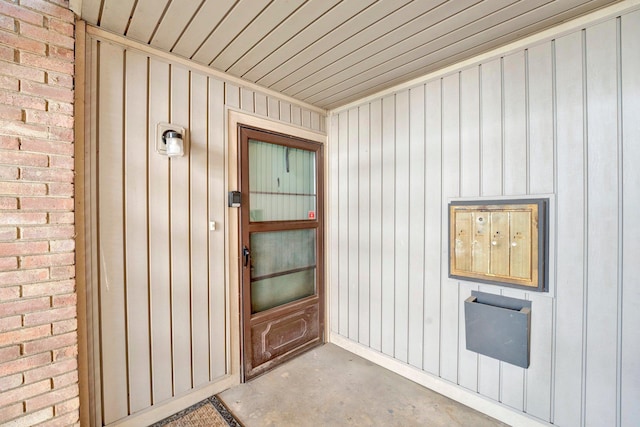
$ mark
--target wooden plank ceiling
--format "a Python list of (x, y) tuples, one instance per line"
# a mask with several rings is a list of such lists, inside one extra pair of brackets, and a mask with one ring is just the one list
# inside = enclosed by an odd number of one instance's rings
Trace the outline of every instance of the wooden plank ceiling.
[(390, 87), (529, 35), (551, 26), (615, 2), (610, 0), (300, 0), (82, 0), (81, 15), (89, 23), (115, 33), (178, 55), (325, 109), (332, 109)]

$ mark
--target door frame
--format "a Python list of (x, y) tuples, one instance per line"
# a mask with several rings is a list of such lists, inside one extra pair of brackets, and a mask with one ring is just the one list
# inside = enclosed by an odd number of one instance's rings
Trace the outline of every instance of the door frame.
[[(326, 148), (327, 135), (298, 127), (294, 125), (274, 121), (226, 106), (228, 120), (227, 133), (227, 191), (240, 191), (240, 183), (239, 179), (240, 165), (239, 138), (238, 125), (244, 125), (324, 144), (326, 158)], [(242, 288), (241, 283), (241, 236), (240, 209), (228, 207), (228, 211), (226, 229), (228, 245), (227, 280), (227, 288), (231, 297), (229, 298), (232, 329), (230, 340), (230, 347), (232, 355), (232, 372), (241, 374), (243, 371), (241, 351), (242, 346), (240, 293)], [(325, 262), (323, 269), (325, 279), (322, 306), (324, 321), (322, 332), (327, 342), (329, 337), (328, 324), (328, 309), (329, 287), (327, 281), (327, 263)], [(318, 162), (318, 167), (324, 168), (323, 181), (325, 200), (327, 193), (327, 180), (326, 165)], [(326, 222), (328, 205), (324, 202), (323, 213), (325, 220), (323, 239), (326, 243), (328, 228)]]

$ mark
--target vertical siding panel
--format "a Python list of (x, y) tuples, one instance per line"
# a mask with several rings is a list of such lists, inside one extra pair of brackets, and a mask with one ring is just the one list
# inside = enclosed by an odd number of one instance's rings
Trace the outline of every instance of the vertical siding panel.
[(225, 102), (228, 106), (236, 108), (240, 108), (240, 88), (229, 83), (225, 83)]
[(426, 105), (425, 120), (426, 124), (425, 149), (425, 262), (424, 329), (424, 345), (423, 370), (435, 375), (440, 375), (440, 355), (441, 281), (442, 255), (441, 250), (443, 246), (441, 226), (443, 221), (442, 216), (442, 131), (442, 103), (441, 80), (436, 80), (426, 84)]
[(424, 85), (410, 90), (409, 131), (409, 168), (410, 176), (408, 192), (410, 196), (409, 217), (408, 225), (410, 230), (409, 245), (409, 271), (408, 352), (408, 363), (418, 368), (422, 368), (423, 361), (424, 313), (424, 265), (425, 257), (424, 253), (425, 243), (425, 89)]
[(348, 182), (345, 183), (348, 189), (348, 263), (349, 267), (348, 280), (349, 303), (348, 306), (349, 338), (358, 342), (359, 298), (359, 260), (358, 256), (359, 250), (359, 222), (358, 199), (359, 190), (358, 179), (359, 174), (358, 143), (358, 111), (356, 107), (348, 111), (348, 137), (347, 144), (348, 166)]
[(167, 122), (169, 118), (168, 109), (169, 65), (151, 58), (149, 66), (149, 171), (149, 240), (150, 254), (149, 259), (151, 307), (152, 363), (153, 403), (158, 403), (172, 396), (172, 371), (170, 294), (169, 243), (169, 192), (168, 159), (155, 152), (156, 125), (160, 122)]
[(302, 117), (301, 125), (306, 128), (310, 129), (311, 127), (311, 111), (310, 111), (306, 109), (302, 109), (301, 113)]
[(321, 131), (321, 127), (320, 122), (321, 124), (321, 118), (319, 113), (314, 111), (310, 111), (310, 126), (309, 126), (312, 130)]
[(339, 176), (339, 201), (338, 206), (339, 216), (338, 220), (339, 226), (338, 232), (340, 253), (339, 254), (339, 272), (340, 276), (339, 287), (340, 302), (339, 309), (339, 333), (346, 337), (349, 335), (349, 306), (350, 302), (349, 287), (349, 261), (348, 257), (349, 239), (349, 230), (348, 226), (349, 210), (348, 175), (349, 168), (348, 149), (348, 112), (344, 111), (339, 114), (339, 123), (338, 128), (339, 136), (338, 140)]
[(291, 123), (292, 122), (291, 115), (291, 104), (283, 101), (281, 101), (280, 104), (280, 120), (281, 120), (287, 123)]
[(395, 225), (396, 230), (395, 243), (395, 333), (395, 357), (404, 362), (408, 362), (408, 330), (409, 286), (409, 229), (410, 177), (409, 173), (410, 163), (409, 124), (409, 94), (406, 90), (396, 94), (396, 116), (395, 121), (396, 143), (396, 162), (395, 167), (396, 175), (395, 196), (396, 200)]
[(382, 199), (382, 270), (381, 275), (382, 285), (381, 351), (389, 356), (394, 356), (394, 311), (395, 301), (394, 297), (395, 285), (394, 281), (395, 271), (395, 229), (391, 226), (395, 221), (394, 213), (395, 209), (395, 96), (389, 96), (382, 100)]
[[(460, 77), (460, 197), (478, 197), (480, 189), (480, 166), (481, 162), (480, 153), (480, 112), (479, 107), (480, 103), (479, 68), (475, 67), (462, 71)], [(464, 318), (464, 300), (471, 295), (471, 290), (477, 290), (479, 286), (466, 282), (461, 282), (459, 297), (459, 350), (458, 383), (464, 387), (476, 391), (478, 386), (478, 354), (466, 349), (466, 338)]]
[(359, 273), (358, 278), (359, 284), (359, 328), (358, 335), (360, 344), (369, 345), (370, 317), (369, 305), (370, 297), (370, 186), (370, 138), (369, 103), (358, 108), (359, 158), (359, 203), (359, 250), (358, 254), (359, 266)]
[(382, 314), (382, 207), (382, 182), (383, 172), (382, 165), (383, 161), (382, 152), (382, 100), (375, 100), (370, 105), (370, 156), (371, 161), (370, 174), (371, 178), (370, 191), (371, 196), (370, 203), (370, 298), (371, 303), (370, 310), (370, 346), (376, 350), (381, 352)]
[(583, 335), (584, 268), (585, 226), (584, 220), (585, 204), (584, 191), (585, 174), (584, 151), (583, 80), (582, 35), (578, 32), (555, 40), (555, 55), (557, 126), (557, 154), (558, 158), (557, 183), (557, 210), (556, 313), (555, 366), (554, 386), (555, 390), (553, 422), (558, 425), (579, 425), (581, 421), (581, 411), (583, 367), (582, 363)]
[(209, 365), (208, 290), (209, 286), (208, 269), (208, 243), (209, 237), (207, 200), (208, 196), (207, 167), (207, 77), (201, 74), (191, 73), (191, 92), (189, 138), (190, 180), (189, 184), (190, 194), (190, 237), (190, 251), (191, 255), (190, 264), (192, 284), (191, 294), (192, 358), (193, 387), (209, 382)]
[(640, 313), (637, 309), (637, 303), (640, 299), (640, 288), (635, 270), (633, 266), (640, 257), (640, 223), (637, 219), (637, 214), (640, 210), (640, 199), (637, 192), (640, 187), (640, 143), (640, 119), (640, 96), (640, 51), (637, 44), (640, 39), (640, 12), (636, 12), (621, 16), (622, 65), (623, 153), (622, 175), (623, 189), (622, 199), (623, 203), (622, 219), (624, 227), (622, 236), (623, 242), (622, 278), (623, 284), (622, 317), (621, 405), (621, 418), (619, 423), (623, 426), (632, 425), (640, 419), (640, 407), (638, 403), (640, 391), (640, 352)]
[(527, 156), (526, 92), (525, 85), (525, 52), (519, 52), (514, 54), (504, 57), (503, 95), (504, 99), (504, 162), (503, 166), (504, 176), (504, 193), (509, 196), (526, 194), (527, 188), (527, 175), (528, 171)]
[(296, 105), (292, 105), (291, 108), (291, 123), (300, 126), (302, 125), (302, 112), (300, 107)]
[[(229, 342), (227, 335), (228, 316), (226, 310), (227, 302), (225, 274), (226, 268), (225, 258), (220, 255), (225, 253), (226, 247), (224, 228), (220, 227), (209, 233), (209, 282), (210, 362), (210, 379), (213, 380), (227, 374), (228, 362), (226, 358)], [(208, 124), (209, 128), (208, 143), (208, 173), (209, 185), (208, 189), (209, 219), (218, 222), (224, 221), (226, 210), (226, 191), (225, 174), (226, 152), (224, 103), (224, 83), (209, 77), (208, 108)]]
[(529, 85), (528, 89), (529, 99), (529, 166), (530, 182), (529, 195), (553, 193), (554, 188), (553, 176), (554, 172), (553, 110), (551, 41), (529, 49), (528, 62)]
[[(480, 195), (488, 197), (502, 195), (502, 160), (503, 154), (502, 131), (502, 63), (500, 58), (481, 65), (481, 155), (481, 182)], [(483, 395), (496, 400), (500, 399), (500, 364), (498, 360), (484, 355), (478, 355), (478, 392)], [(479, 285), (479, 291), (499, 294), (501, 289), (490, 285)]]
[(135, 52), (128, 52), (126, 54), (126, 80), (125, 112), (126, 127), (125, 178), (126, 234), (124, 239), (126, 256), (127, 309), (129, 384), (130, 413), (134, 413), (151, 405), (150, 351), (148, 274), (147, 172), (147, 57)]
[[(171, 288), (172, 338), (173, 353), (174, 394), (178, 394), (191, 389), (191, 336), (190, 319), (191, 315), (190, 292), (191, 284), (190, 280), (189, 203), (189, 156), (185, 153), (185, 157), (177, 157), (169, 160), (170, 170), (170, 206)], [(189, 121), (189, 71), (181, 67), (172, 66), (171, 71), (171, 108), (170, 115), (172, 123), (188, 129)]]
[[(525, 389), (525, 369), (505, 362), (500, 362), (501, 372), (501, 383), (500, 398), (501, 402), (520, 411), (524, 411)], [(525, 299), (524, 291), (512, 289), (504, 289), (502, 294), (508, 297), (521, 299)], [(532, 317), (534, 308), (532, 306)]]
[(330, 118), (330, 123), (328, 149), (330, 162), (329, 172), (330, 185), (329, 200), (330, 204), (329, 215), (329, 233), (330, 237), (329, 244), (331, 249), (327, 256), (330, 258), (331, 277), (330, 286), (330, 299), (331, 303), (329, 308), (330, 316), (330, 327), (332, 332), (339, 332), (340, 281), (340, 237), (339, 230), (340, 226), (339, 215), (340, 172), (339, 165), (339, 116), (334, 114)]
[(251, 112), (251, 113), (255, 112), (255, 108), (254, 93), (252, 90), (242, 87), (240, 90), (240, 108), (245, 111)]
[(267, 99), (266, 95), (259, 93), (255, 92), (255, 113), (264, 116), (268, 116), (268, 108)]
[[(448, 253), (448, 203), (451, 198), (459, 197), (460, 155), (459, 88), (459, 74), (454, 74), (443, 79), (442, 84), (442, 157), (442, 183), (441, 250), (442, 254)], [(441, 259), (442, 264), (441, 299), (441, 326), (440, 337), (441, 341), (440, 356), (440, 373), (441, 377), (454, 383), (458, 383), (458, 368), (457, 361), (459, 336), (458, 317), (459, 285), (457, 281), (449, 279), (444, 272), (448, 272), (448, 258), (445, 254)]]
[[(526, 412), (546, 421), (550, 421), (551, 413), (551, 388), (552, 380), (551, 376), (552, 356), (553, 314), (553, 299), (544, 294), (530, 293), (529, 298), (532, 302), (531, 336), (530, 347), (535, 350), (530, 352), (530, 365), (526, 372), (526, 396), (525, 408)], [(533, 307), (535, 307), (535, 317), (533, 313)]]
[(268, 97), (268, 117), (276, 120), (280, 120), (280, 104), (279, 106), (280, 101), (277, 99), (270, 97)]
[(586, 30), (588, 164), (587, 197), (588, 233), (587, 260), (588, 266), (587, 289), (586, 406), (585, 420), (588, 425), (614, 425), (616, 421), (616, 403), (617, 387), (616, 382), (617, 322), (618, 218), (617, 115), (616, 21), (610, 20)]
[(110, 423), (128, 415), (127, 355), (125, 303), (125, 294), (126, 286), (123, 268), (125, 257), (122, 241), (124, 236), (123, 175), (123, 135), (124, 127), (122, 110), (124, 83), (123, 79), (124, 61), (123, 49), (103, 42), (100, 46), (100, 74), (98, 107), (101, 121), (98, 132), (99, 165), (98, 170), (98, 180), (100, 188), (100, 200), (98, 216), (98, 224), (101, 254), (100, 277), (100, 298), (101, 350), (104, 421)]

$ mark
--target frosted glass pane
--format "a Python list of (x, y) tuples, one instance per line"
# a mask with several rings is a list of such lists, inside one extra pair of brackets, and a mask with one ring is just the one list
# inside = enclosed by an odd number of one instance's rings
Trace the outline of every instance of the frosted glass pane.
[(315, 268), (302, 271), (294, 273), (256, 281), (251, 283), (251, 297), (252, 313), (256, 313), (307, 297), (315, 294)]
[(249, 139), (249, 192), (250, 218), (252, 222), (266, 221), (316, 219), (316, 163), (315, 152), (257, 141)]

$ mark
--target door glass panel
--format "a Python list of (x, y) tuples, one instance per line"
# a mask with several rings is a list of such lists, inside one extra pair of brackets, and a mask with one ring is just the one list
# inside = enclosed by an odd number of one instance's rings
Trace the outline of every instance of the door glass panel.
[(268, 143), (249, 139), (249, 186), (250, 222), (316, 219), (316, 163), (315, 152)]
[(268, 232), (256, 232), (250, 234), (251, 258), (251, 299), (252, 313), (257, 313), (293, 301), (313, 295), (316, 291), (316, 233), (314, 229)]

